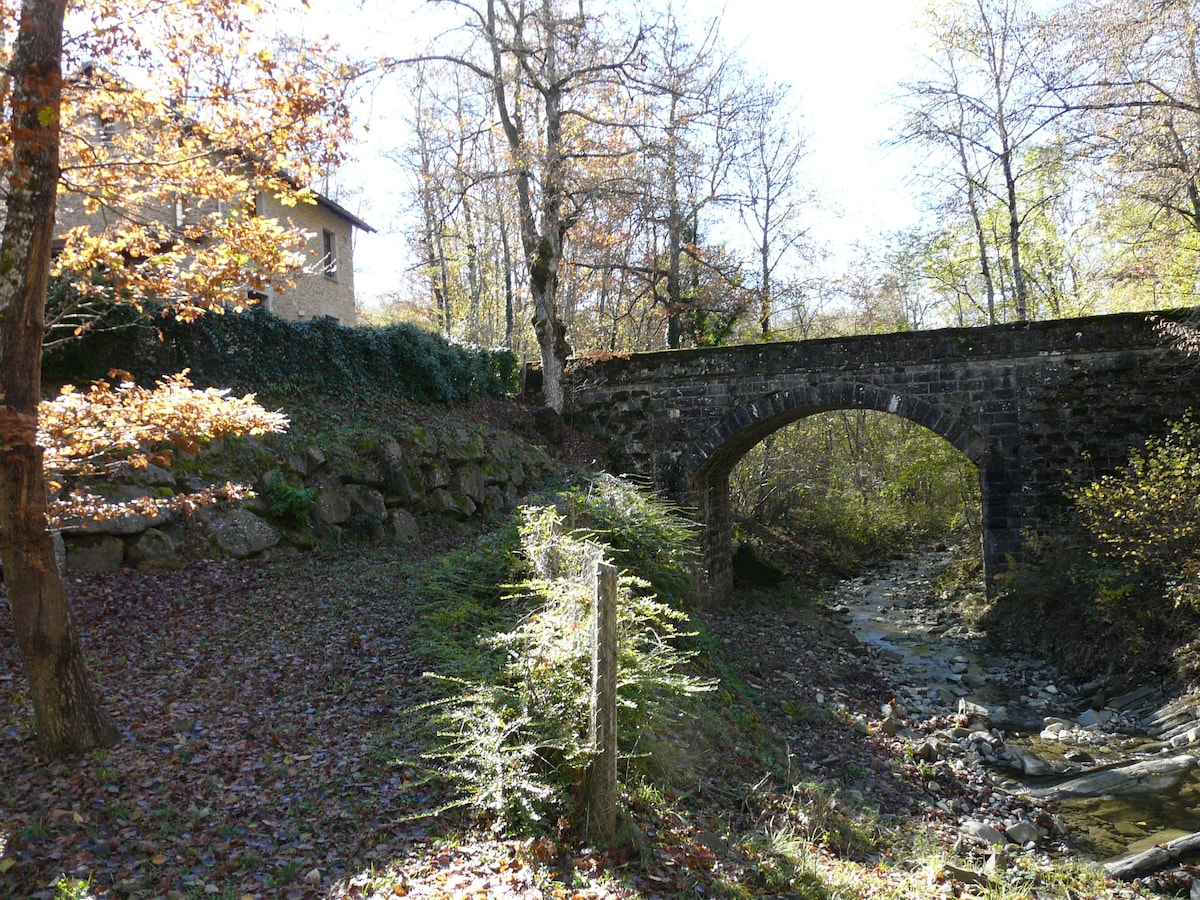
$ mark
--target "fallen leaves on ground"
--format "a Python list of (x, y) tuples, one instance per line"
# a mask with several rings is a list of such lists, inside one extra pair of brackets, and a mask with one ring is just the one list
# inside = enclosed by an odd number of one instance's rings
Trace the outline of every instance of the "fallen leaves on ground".
[[(125, 730), (121, 744), (74, 760), (47, 763), (36, 755), (32, 740), (33, 723), (4, 599), (0, 599), (0, 857), (0, 895), (51, 898), (60, 875), (87, 882), (94, 897), (202, 896), (263, 897), (355, 896), (350, 881), (412, 857), (428, 869), (431, 821), (418, 818), (445, 800), (401, 762), (417, 753), (406, 709), (425, 698), (420, 665), (406, 641), (410, 573), (405, 563), (380, 553), (350, 581), (314, 557), (270, 565), (207, 561), (176, 572), (72, 575), (69, 588), (91, 670), (107, 707)], [(489, 876), (492, 887), (507, 884), (515, 898), (530, 880), (533, 863), (508, 862)], [(441, 870), (459, 892), (476, 882), (448, 865)]]
[[(849, 881), (877, 871), (882, 881), (906, 875), (845, 829), (844, 802), (863, 803), (899, 824), (933, 823), (938, 812), (927, 807), (893, 740), (866, 727), (889, 691), (855, 645), (813, 609), (746, 608), (707, 611), (703, 621), (745, 692), (716, 694), (709, 703), (727, 704), (728, 728), (723, 740), (681, 727), (668, 748), (675, 774), (651, 803), (633, 791), (626, 799), (643, 847), (640, 855), (593, 853), (569, 838), (520, 840), (479, 832), (459, 818), (428, 815), (450, 799), (411, 764), (422, 754), (415, 708), (430, 698), (409, 631), (415, 575), (442, 547), (428, 546), (424, 560), (386, 548), (283, 558), (270, 563), (203, 562), (176, 572), (71, 575), (69, 589), (90, 667), (107, 707), (126, 731), (120, 745), (70, 761), (46, 762), (34, 753), (32, 718), (5, 600), (0, 592), (0, 897), (195, 898), (322, 900), (476, 897), (563, 900), (707, 896), (732, 891), (739, 897), (804, 896), (805, 867), (780, 868), (791, 836), (803, 840), (802, 855), (850, 861)], [(780, 757), (772, 772), (762, 759), (764, 740)], [(73, 895), (55, 888), (59, 879), (71, 879)]]

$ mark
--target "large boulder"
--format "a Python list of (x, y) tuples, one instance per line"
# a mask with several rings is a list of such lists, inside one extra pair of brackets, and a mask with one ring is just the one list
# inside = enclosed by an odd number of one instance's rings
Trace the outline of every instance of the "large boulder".
[(442, 438), (442, 448), (445, 459), (452, 464), (467, 462), (478, 462), (486, 458), (487, 454), (482, 433), (461, 428), (455, 428)]
[(140, 535), (126, 550), (126, 560), (140, 571), (168, 570), (182, 568), (186, 562), (178, 542), (168, 533), (160, 529), (152, 528)]
[(486, 482), (484, 472), (476, 462), (468, 462), (454, 469), (451, 478), (450, 486), (453, 491), (468, 496), (477, 504), (481, 503), (484, 499), (486, 491)]
[(351, 513), (345, 524), (352, 534), (375, 544), (381, 541), (387, 536), (383, 525), (387, 518), (387, 509), (383, 495), (378, 491), (365, 485), (351, 484), (344, 487), (350, 503)]
[(1170, 757), (1161, 756), (1088, 772), (1049, 788), (1034, 789), (1031, 793), (1035, 796), (1050, 798), (1114, 796), (1127, 797), (1160, 797), (1174, 794), (1187, 776), (1197, 767), (1199, 761), (1188, 753)]
[(125, 544), (119, 536), (105, 534), (79, 535), (70, 538), (66, 552), (66, 565), (68, 570), (78, 570), (98, 572), (118, 571), (124, 562)]
[(280, 540), (280, 534), (264, 520), (245, 509), (236, 508), (214, 510), (208, 518), (206, 525), (214, 545), (222, 554), (243, 559), (275, 546)]
[(418, 457), (431, 457), (437, 454), (439, 446), (438, 438), (428, 429), (422, 426), (410, 425), (395, 435), (396, 440), (406, 449)]
[(416, 517), (407, 510), (398, 508), (391, 511), (389, 516), (388, 523), (390, 527), (391, 538), (398, 543), (409, 543), (416, 540), (419, 535), (419, 526)]
[(347, 484), (343, 489), (350, 506), (350, 517), (359, 516), (378, 522), (383, 522), (387, 517), (387, 510), (384, 496), (381, 492), (373, 488), (359, 484)]
[(328, 484), (319, 488), (314, 499), (312, 514), (314, 521), (320, 525), (335, 525), (343, 523), (348, 520), (351, 514), (351, 502), (349, 493), (346, 486), (339, 484)]
[(389, 469), (385, 474), (385, 481), (382, 488), (387, 506), (401, 506), (412, 508), (420, 505), (425, 498), (423, 483), (423, 474), (420, 469), (410, 466)]
[(385, 479), (384, 467), (377, 453), (370, 451), (364, 453), (358, 453), (337, 456), (330, 464), (337, 473), (343, 483), (365, 484), (377, 488), (383, 486)]
[(439, 461), (428, 464), (423, 467), (424, 479), (424, 487), (427, 492), (432, 492), (437, 489), (446, 487), (450, 484), (451, 474), (450, 467)]
[(394, 439), (388, 439), (379, 447), (379, 457), (384, 480), (380, 488), (389, 507), (402, 506), (412, 509), (422, 506), (425, 501), (425, 477), (420, 465), (422, 458), (416, 451), (406, 450)]
[(285, 464), (288, 469), (304, 478), (314, 475), (327, 461), (326, 455), (319, 446), (310, 445), (291, 455), (287, 459)]
[(437, 488), (431, 492), (430, 496), (433, 512), (445, 516), (459, 520), (467, 519), (476, 512), (477, 506), (471, 498), (442, 488)]
[(67, 551), (65, 541), (60, 531), (56, 529), (52, 531), (52, 539), (56, 561), (60, 575), (65, 575), (67, 568)]

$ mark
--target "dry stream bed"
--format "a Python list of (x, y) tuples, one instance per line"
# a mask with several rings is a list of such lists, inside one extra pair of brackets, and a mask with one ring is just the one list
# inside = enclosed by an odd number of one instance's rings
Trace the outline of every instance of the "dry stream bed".
[[(1073, 684), (1048, 661), (1001, 656), (989, 651), (982, 637), (951, 616), (936, 600), (935, 579), (951, 557), (944, 550), (896, 564), (886, 571), (844, 582), (826, 598), (832, 612), (846, 625), (893, 688), (895, 700), (881, 708), (881, 728), (910, 743), (905, 750), (929, 776), (927, 801), (952, 816), (965, 841), (1032, 852), (1075, 852), (1104, 863), (1106, 872), (1156, 892), (1188, 891), (1196, 873), (1187, 865), (1200, 855), (1200, 698), (1172, 696), (1158, 683), (1115, 695), (1105, 680)], [(948, 800), (939, 782), (947, 772), (976, 787), (977, 806), (960, 796)]]

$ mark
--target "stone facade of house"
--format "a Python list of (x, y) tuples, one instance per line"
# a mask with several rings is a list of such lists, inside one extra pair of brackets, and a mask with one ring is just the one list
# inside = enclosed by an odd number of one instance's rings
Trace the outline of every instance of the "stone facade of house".
[(268, 310), (287, 320), (306, 321), (322, 317), (332, 318), (342, 325), (352, 326), (356, 323), (353, 254), (355, 229), (374, 230), (327, 198), (319, 197), (315, 203), (302, 203), (286, 208), (273, 196), (262, 192), (257, 199), (257, 214), (285, 222), (289, 220), (309, 234), (304, 269), (292, 276), (290, 285), (280, 285), (270, 290), (260, 301)]
[[(327, 316), (346, 326), (356, 325), (353, 253), (355, 230), (374, 231), (370, 226), (331, 200), (319, 195), (315, 202), (286, 207), (272, 195), (263, 191), (256, 199), (256, 214), (290, 222), (309, 234), (304, 267), (290, 278), (290, 284), (278, 284), (257, 299), (268, 309), (285, 320), (306, 321)], [(117, 222), (119, 213), (102, 209), (88, 212), (81, 197), (68, 193), (60, 197), (57, 216), (58, 235), (79, 226), (99, 230)], [(195, 207), (140, 209), (139, 215), (152, 221), (160, 221), (170, 231), (195, 221), (212, 211), (212, 203)]]

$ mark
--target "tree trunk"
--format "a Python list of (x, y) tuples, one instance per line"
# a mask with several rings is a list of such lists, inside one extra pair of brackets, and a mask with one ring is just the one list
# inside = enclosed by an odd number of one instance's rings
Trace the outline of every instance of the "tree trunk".
[(561, 259), (561, 248), (555, 248), (550, 238), (542, 237), (530, 266), (530, 287), (534, 308), (533, 325), (538, 341), (543, 372), (543, 397), (546, 406), (559, 413), (563, 411), (565, 399), (565, 369), (571, 350), (566, 338), (566, 328), (558, 314), (556, 300), (559, 263)]
[[(500, 37), (495, 1), (487, 0), (485, 32), (492, 54), (491, 86), (499, 117), (516, 167), (515, 182), (521, 235), (530, 277), (530, 292), (534, 306), (533, 323), (543, 369), (543, 398), (547, 406), (559, 413), (563, 412), (565, 369), (571, 351), (566, 339), (566, 329), (557, 310), (558, 277), (568, 225), (561, 207), (564, 186), (560, 100), (561, 96), (555, 52), (556, 35), (552, 15), (544, 23), (548, 29), (543, 63), (545, 81), (535, 86), (544, 104), (544, 141), (541, 180), (540, 216), (534, 212), (531, 182), (534, 178), (526, 160), (530, 150), (519, 109), (511, 110), (503, 58), (507, 45)], [(521, 65), (528, 65), (529, 58), (521, 57)], [(520, 97), (519, 92), (514, 92), (514, 102)]]
[(771, 276), (770, 253), (771, 201), (767, 197), (763, 220), (762, 237), (759, 249), (760, 253), (761, 277), (759, 313), (760, 320), (761, 338), (766, 341), (770, 338), (771, 330), (772, 301), (770, 280)]
[(66, 598), (49, 531), (42, 454), (36, 439), (45, 301), (55, 217), (56, 192), (59, 176), (59, 120), (62, 80), (61, 66), (63, 22), (67, 0), (23, 0), (12, 66), (11, 166), (6, 218), (0, 244), (0, 385), (4, 404), (0, 409), (0, 553), (17, 644), (35, 708), (38, 749), (47, 756), (61, 756), (115, 743), (119, 731), (101, 709), (87, 677), (78, 636)]
[(976, 181), (967, 157), (964, 139), (960, 134), (957, 138), (957, 147), (961, 169), (966, 182), (968, 204), (978, 248), (981, 275), (984, 281), (986, 296), (988, 324), (993, 325), (997, 324), (995, 308), (995, 289), (989, 261), (987, 244), (976, 191)]
[(1009, 246), (1013, 270), (1014, 287), (1017, 304), (1017, 318), (1021, 323), (1029, 320), (1026, 283), (1023, 272), (1020, 249), (1020, 219), (1015, 177), (1012, 168), (1011, 152), (1007, 151), (1002, 156), (1002, 165), (1006, 186), (1007, 203), (1009, 216)]
[(501, 240), (503, 262), (505, 309), (505, 325), (503, 347), (511, 349), (513, 345), (515, 328), (515, 309), (513, 275), (513, 262), (509, 240), (507, 219), (504, 211), (501, 206), (498, 218), (498, 223)]

